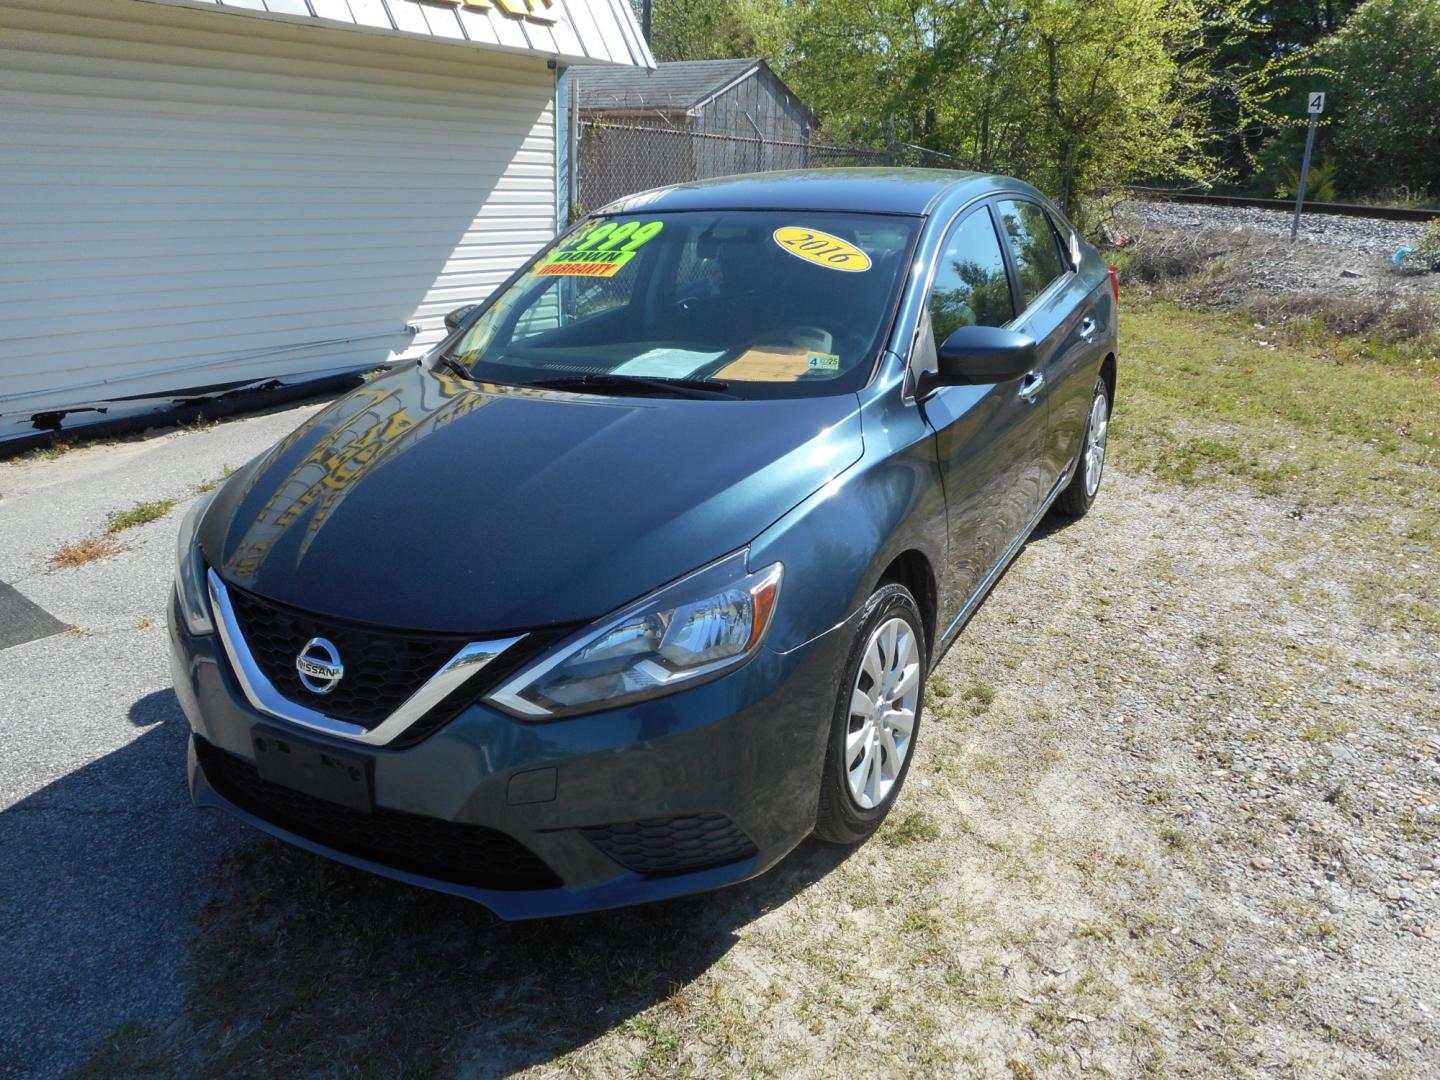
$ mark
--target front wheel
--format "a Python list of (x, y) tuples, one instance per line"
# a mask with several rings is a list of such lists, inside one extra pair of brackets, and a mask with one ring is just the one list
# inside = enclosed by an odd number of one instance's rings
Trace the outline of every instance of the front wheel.
[(919, 730), (928, 655), (922, 620), (911, 593), (898, 583), (883, 584), (868, 601), (843, 675), (824, 764), (815, 836), (834, 843), (855, 844), (876, 830), (895, 802), (908, 771)]
[(1056, 501), (1056, 507), (1061, 513), (1073, 517), (1081, 517), (1091, 508), (1099, 489), (1104, 469), (1110, 414), (1110, 403), (1107, 387), (1103, 378), (1097, 378), (1080, 455), (1074, 477)]

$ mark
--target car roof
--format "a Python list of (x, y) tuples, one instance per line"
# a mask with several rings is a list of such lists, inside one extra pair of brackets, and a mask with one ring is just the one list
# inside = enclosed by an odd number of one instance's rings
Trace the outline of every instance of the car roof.
[(972, 197), (998, 190), (1033, 190), (1028, 185), (1008, 177), (966, 171), (883, 167), (879, 168), (833, 168), (756, 173), (691, 182), (627, 196), (605, 207), (603, 212), (616, 213), (645, 210), (760, 209), (876, 212), (921, 215), (928, 213), (941, 202), (967, 201)]

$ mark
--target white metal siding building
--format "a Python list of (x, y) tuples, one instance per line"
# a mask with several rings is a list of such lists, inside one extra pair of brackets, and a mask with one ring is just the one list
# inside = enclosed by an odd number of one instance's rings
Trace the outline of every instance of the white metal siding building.
[(559, 172), (565, 142), (556, 107), (558, 73), (573, 63), (653, 65), (625, 0), (530, 0), (531, 18), (501, 11), (527, 8), (525, 0), (88, 0), (5, 0), (0, 6), (0, 441), (47, 426), (117, 418), (219, 387), (316, 378), (420, 353), (441, 336), (443, 314), (459, 304), (480, 299), (556, 232), (562, 210)]

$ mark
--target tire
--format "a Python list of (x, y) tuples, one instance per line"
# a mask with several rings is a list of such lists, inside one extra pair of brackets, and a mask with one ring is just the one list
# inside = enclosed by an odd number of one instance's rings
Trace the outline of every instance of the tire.
[[(1055, 502), (1055, 508), (1064, 515), (1075, 518), (1083, 517), (1095, 502), (1103, 476), (1111, 406), (1107, 387), (1103, 378), (1097, 378), (1074, 477)], [(1099, 422), (1098, 444), (1091, 438)]]
[[(843, 672), (822, 772), (815, 836), (823, 840), (851, 846), (865, 839), (878, 827), (896, 801), (908, 773), (920, 729), (928, 655), (923, 622), (912, 594), (900, 584), (884, 583), (868, 600)], [(859, 796), (851, 779), (850, 762), (857, 761), (863, 769), (868, 746), (873, 748), (874, 764), (861, 774)], [(864, 715), (852, 712), (858, 696), (867, 697), (873, 705)], [(910, 712), (910, 734), (902, 735), (906, 711)], [(870, 692), (878, 686), (883, 688), (878, 695)], [(909, 673), (913, 664), (913, 688)]]

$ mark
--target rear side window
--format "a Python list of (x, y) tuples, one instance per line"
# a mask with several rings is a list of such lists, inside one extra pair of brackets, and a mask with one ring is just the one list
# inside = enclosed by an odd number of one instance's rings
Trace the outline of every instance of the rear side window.
[(1027, 309), (1045, 289), (1069, 269), (1062, 255), (1057, 234), (1044, 210), (1036, 204), (1024, 201), (1002, 201), (998, 205), (1006, 235), (1018, 269), (1022, 303)]
[(971, 325), (1001, 326), (1013, 319), (1014, 313), (1002, 250), (988, 211), (983, 207), (968, 216), (953, 229), (946, 241), (937, 267), (930, 297), (930, 316), (936, 344), (941, 344), (958, 328)]

